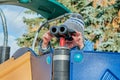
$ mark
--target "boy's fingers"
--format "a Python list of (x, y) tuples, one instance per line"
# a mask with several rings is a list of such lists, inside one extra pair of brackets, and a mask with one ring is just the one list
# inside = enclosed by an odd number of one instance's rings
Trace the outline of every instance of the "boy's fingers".
[(77, 36), (80, 36), (81, 34), (81, 32), (76, 32)]

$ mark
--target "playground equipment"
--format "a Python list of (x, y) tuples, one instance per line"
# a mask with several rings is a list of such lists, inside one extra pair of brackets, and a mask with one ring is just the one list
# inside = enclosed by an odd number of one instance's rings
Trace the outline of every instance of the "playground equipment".
[[(35, 42), (40, 31), (42, 27), (44, 27), (45, 24), (60, 18), (67, 16), (71, 14), (69, 10), (55, 0), (10, 0), (2, 0), (1, 2), (0, 0), (0, 4), (6, 4), (17, 5), (32, 9), (33, 10), (37, 12), (43, 16), (47, 19), (47, 21), (41, 25), (36, 33), (33, 43), (32, 48), (21, 48), (15, 52), (11, 58), (1, 64), (0, 65), (0, 80), (120, 80), (120, 55), (119, 53), (105, 52), (98, 52), (86, 51), (74, 50), (70, 51), (68, 48), (64, 47), (64, 36), (59, 35), (60, 41), (60, 46), (57, 48), (55, 50), (53, 54), (48, 54), (40, 56), (37, 56), (35, 52), (34, 51)], [(63, 32), (66, 31), (66, 27), (61, 26), (63, 27)], [(53, 28), (51, 28), (52, 34), (54, 32)], [(56, 28), (55, 28), (56, 30), (58, 29)]]

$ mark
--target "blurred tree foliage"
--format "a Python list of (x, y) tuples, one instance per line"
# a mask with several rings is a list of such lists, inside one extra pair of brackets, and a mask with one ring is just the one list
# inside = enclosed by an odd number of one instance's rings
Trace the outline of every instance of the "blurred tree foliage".
[[(86, 25), (85, 28), (85, 36), (95, 43), (94, 48), (95, 50), (106, 51), (120, 52), (120, 1), (118, 0), (70, 0), (72, 1), (68, 0), (69, 2), (66, 3), (62, 0), (58, 0), (61, 2), (65, 5), (71, 10), (71, 8), (73, 12), (77, 12), (81, 14), (82, 14), (83, 17)], [(69, 3), (68, 5), (67, 3)], [(71, 7), (70, 5), (71, 3)]]
[[(23, 22), (27, 25), (27, 29), (26, 33), (24, 33), (21, 37), (17, 39), (17, 44), (22, 47), (31, 47), (32, 45), (35, 33), (38, 29), (40, 25), (45, 19), (42, 17), (29, 18), (23, 17)], [(31, 15), (32, 14), (37, 14), (34, 12), (29, 10), (24, 13), (29, 14)], [(44, 34), (39, 34), (39, 36), (36, 42), (37, 45), (40, 40), (40, 36), (41, 36)], [(43, 33), (46, 31), (44, 29)], [(40, 22), (41, 22), (41, 23), (40, 24)]]
[[(94, 44), (94, 49), (100, 51), (105, 51), (120, 52), (120, 1), (118, 0), (64, 0), (57, 0), (60, 2), (70, 9), (72, 12), (76, 12), (82, 14), (83, 17), (85, 22), (85, 36), (96, 44)], [(28, 26), (28, 30), (27, 33), (23, 34), (23, 36), (22, 37), (18, 39), (18, 44), (23, 47), (24, 46), (31, 47), (34, 35), (35, 35), (35, 31), (38, 29), (40, 22), (42, 22), (45, 20), (42, 18), (34, 18), (32, 19), (24, 18), (24, 24), (25, 22)], [(43, 28), (37, 41), (36, 44), (38, 44), (41, 37), (46, 31), (47, 29), (48, 31), (49, 26), (53, 25), (57, 25), (59, 23), (64, 22), (65, 19), (61, 19), (63, 20), (58, 20), (54, 22), (50, 23), (52, 24), (47, 25), (48, 28)], [(28, 10), (27, 14), (34, 14), (34, 13), (30, 11), (30, 13)], [(53, 44), (55, 45), (57, 41), (55, 40), (53, 40)]]

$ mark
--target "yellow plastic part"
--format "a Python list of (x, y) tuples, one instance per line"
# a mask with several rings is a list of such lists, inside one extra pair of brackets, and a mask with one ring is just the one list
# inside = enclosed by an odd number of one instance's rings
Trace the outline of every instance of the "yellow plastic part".
[(0, 80), (32, 80), (31, 65), (30, 56), (31, 58), (30, 52), (27, 52), (27, 53), (17, 59), (12, 58), (1, 64), (0, 65)]
[(49, 64), (47, 64), (46, 59), (48, 55), (40, 56), (38, 56), (36, 57), (31, 54), (32, 53), (28, 51), (21, 56), (16, 59), (13, 58), (13, 57), (1, 64), (0, 65), (0, 80), (50, 80), (51, 78), (51, 65)]

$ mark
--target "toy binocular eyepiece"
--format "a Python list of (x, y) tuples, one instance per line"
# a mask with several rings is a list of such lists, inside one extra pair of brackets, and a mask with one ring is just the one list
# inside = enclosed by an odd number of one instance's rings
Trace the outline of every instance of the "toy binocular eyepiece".
[(71, 29), (70, 29), (65, 25), (62, 25), (58, 26), (54, 26), (50, 28), (50, 33), (58, 38), (63, 37), (67, 40), (73, 40), (71, 35), (73, 34), (71, 33), (75, 33), (75, 31)]

